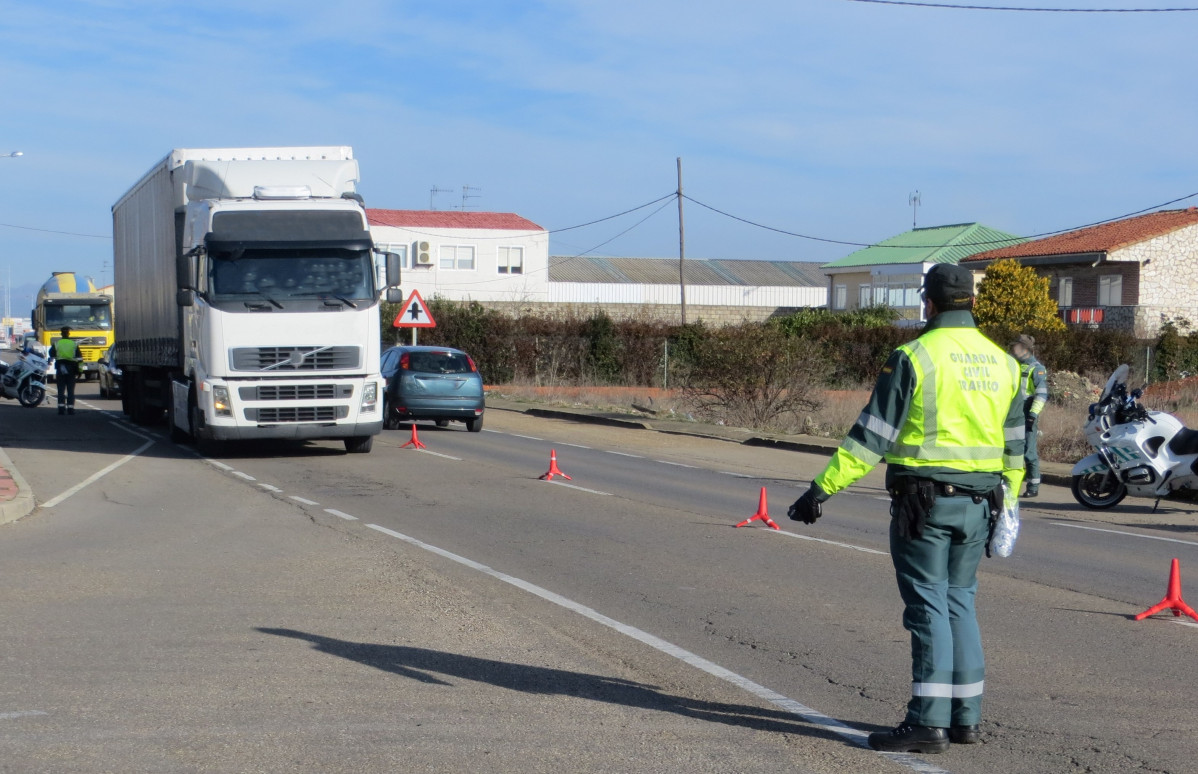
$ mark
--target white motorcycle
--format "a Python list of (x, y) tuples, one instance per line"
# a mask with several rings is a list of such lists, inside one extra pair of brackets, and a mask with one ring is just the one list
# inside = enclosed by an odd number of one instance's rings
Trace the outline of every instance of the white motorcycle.
[(1098, 402), (1090, 405), (1089, 417), (1084, 429), (1087, 441), (1098, 451), (1080, 461), (1072, 469), (1072, 493), (1079, 503), (1095, 510), (1114, 507), (1127, 496), (1154, 498), (1157, 502), (1198, 487), (1198, 430), (1187, 429), (1175, 416), (1164, 412), (1147, 410), (1139, 401), (1142, 390), (1127, 391), (1128, 365), (1122, 365), (1111, 375)]
[(44, 374), (49, 365), (48, 359), (38, 353), (30, 351), (21, 355), (16, 363), (5, 368), (0, 376), (0, 397), (15, 399), (24, 407), (34, 408), (41, 404), (45, 397), (46, 392)]

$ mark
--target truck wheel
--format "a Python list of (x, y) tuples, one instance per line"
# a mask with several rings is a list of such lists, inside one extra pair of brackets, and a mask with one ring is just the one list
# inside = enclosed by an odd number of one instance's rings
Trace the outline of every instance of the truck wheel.
[(344, 439), (344, 443), (346, 452), (351, 454), (364, 453), (370, 453), (373, 443), (373, 436), (361, 436), (359, 437), (353, 437)]

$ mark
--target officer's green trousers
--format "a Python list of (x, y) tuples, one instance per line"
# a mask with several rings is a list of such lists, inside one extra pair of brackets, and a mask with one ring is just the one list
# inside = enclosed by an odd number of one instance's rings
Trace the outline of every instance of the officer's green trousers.
[(984, 675), (984, 659), (974, 603), (977, 586), (976, 572), (988, 533), (988, 503), (975, 503), (970, 496), (938, 497), (921, 538), (908, 540), (899, 536), (892, 520), (890, 543), (900, 593), (905, 604), (903, 625), (911, 634), (912, 668), (912, 694), (906, 718), (907, 723), (929, 726), (971, 725), (979, 723)]

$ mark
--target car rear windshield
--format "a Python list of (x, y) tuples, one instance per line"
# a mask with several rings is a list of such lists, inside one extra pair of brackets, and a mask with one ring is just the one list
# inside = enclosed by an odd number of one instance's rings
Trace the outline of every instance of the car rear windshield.
[(462, 353), (442, 352), (410, 352), (408, 370), (416, 372), (442, 374), (455, 374), (468, 373), (472, 371), (468, 357)]

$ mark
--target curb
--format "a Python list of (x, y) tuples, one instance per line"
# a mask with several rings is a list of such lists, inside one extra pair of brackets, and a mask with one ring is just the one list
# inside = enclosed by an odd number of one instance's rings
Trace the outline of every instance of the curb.
[(26, 516), (36, 508), (36, 503), (30, 486), (13, 464), (4, 449), (0, 447), (0, 469), (6, 470), (18, 487), (18, 494), (10, 500), (0, 503), (0, 524), (5, 524), (16, 521)]
[(634, 420), (626, 420), (607, 416), (572, 412), (561, 410), (535, 408), (523, 409), (525, 410), (511, 409), (504, 410), (515, 410), (530, 416), (571, 420), (585, 423), (612, 426), (630, 429), (653, 430), (647, 423)]

